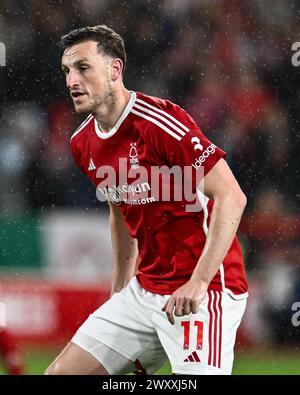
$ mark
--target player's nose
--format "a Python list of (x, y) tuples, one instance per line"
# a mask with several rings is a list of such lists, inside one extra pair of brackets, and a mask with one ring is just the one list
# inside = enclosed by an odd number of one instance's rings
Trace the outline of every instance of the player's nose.
[(74, 88), (79, 86), (79, 81), (77, 73), (74, 73), (76, 72), (70, 70), (66, 78), (67, 87), (70, 89)]

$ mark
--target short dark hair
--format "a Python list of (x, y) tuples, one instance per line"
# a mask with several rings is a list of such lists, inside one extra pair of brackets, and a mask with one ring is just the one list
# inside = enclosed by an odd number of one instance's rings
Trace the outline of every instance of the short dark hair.
[(59, 44), (60, 49), (64, 52), (68, 48), (78, 43), (90, 40), (97, 42), (98, 52), (115, 58), (116, 57), (121, 59), (123, 63), (123, 74), (125, 69), (126, 63), (126, 54), (124, 41), (122, 37), (113, 30), (105, 25), (99, 25), (95, 26), (91, 26), (75, 29), (71, 31), (67, 34), (61, 37)]

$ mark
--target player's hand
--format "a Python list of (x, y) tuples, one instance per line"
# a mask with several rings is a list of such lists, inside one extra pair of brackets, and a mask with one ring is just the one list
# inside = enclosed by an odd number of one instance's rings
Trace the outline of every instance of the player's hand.
[(169, 321), (173, 326), (175, 323), (174, 315), (180, 317), (191, 313), (196, 314), (199, 310), (199, 306), (205, 297), (208, 286), (208, 284), (197, 281), (190, 279), (187, 283), (182, 286), (175, 291), (162, 308), (162, 311), (166, 312)]

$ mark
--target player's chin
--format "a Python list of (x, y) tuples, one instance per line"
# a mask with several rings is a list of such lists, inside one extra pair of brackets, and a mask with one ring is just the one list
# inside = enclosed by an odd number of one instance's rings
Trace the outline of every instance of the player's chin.
[(74, 103), (74, 105), (76, 113), (86, 113), (90, 112), (90, 106), (86, 105), (85, 105), (82, 103), (78, 104), (80, 103)]

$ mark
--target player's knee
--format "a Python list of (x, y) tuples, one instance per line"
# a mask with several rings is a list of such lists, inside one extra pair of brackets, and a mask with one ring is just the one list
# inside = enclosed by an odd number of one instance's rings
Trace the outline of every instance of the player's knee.
[(65, 375), (69, 374), (67, 370), (63, 365), (61, 362), (58, 361), (53, 363), (46, 369), (45, 374), (46, 375)]

